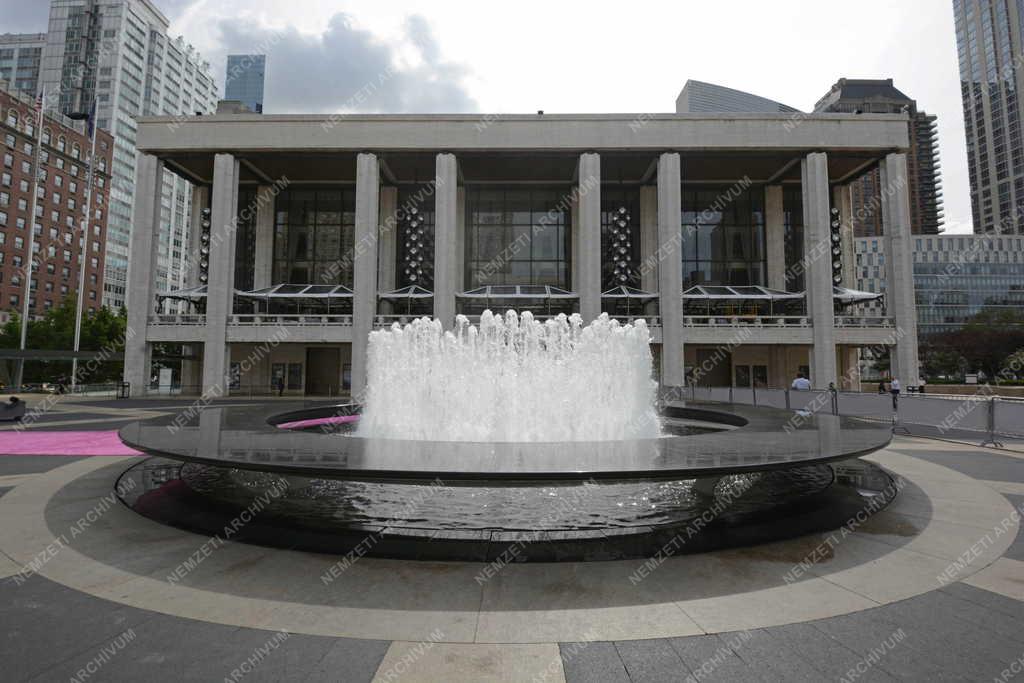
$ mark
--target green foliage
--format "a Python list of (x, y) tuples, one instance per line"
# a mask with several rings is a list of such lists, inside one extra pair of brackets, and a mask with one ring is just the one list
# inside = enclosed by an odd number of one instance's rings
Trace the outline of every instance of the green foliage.
[(927, 373), (945, 374), (950, 375), (981, 370), (987, 377), (1008, 379), (1013, 377), (1013, 372), (1005, 373), (1014, 355), (1024, 349), (1024, 311), (1004, 308), (986, 308), (971, 318), (961, 330), (933, 335), (922, 346), (922, 357)]
[[(76, 298), (72, 294), (62, 304), (47, 311), (41, 319), (29, 321), (25, 348), (32, 350), (72, 350), (74, 343), (74, 330), (76, 310)], [(123, 353), (123, 344), (127, 321), (126, 312), (123, 308), (115, 313), (105, 306), (94, 312), (83, 311), (80, 348), (85, 351), (97, 351), (110, 350)], [(55, 382), (60, 376), (70, 378), (73, 362), (68, 361), (30, 361), (25, 363), (24, 378), (25, 383)], [(79, 383), (93, 383), (119, 381), (123, 373), (123, 361), (107, 361), (102, 363), (79, 362)], [(0, 329), (0, 348), (15, 349), (20, 347), (21, 319), (16, 315)], [(14, 361), (3, 361), (4, 369), (7, 378), (13, 377)]]

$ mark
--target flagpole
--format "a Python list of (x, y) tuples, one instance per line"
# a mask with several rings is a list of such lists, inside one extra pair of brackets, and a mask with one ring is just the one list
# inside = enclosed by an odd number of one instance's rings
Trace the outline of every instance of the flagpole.
[(91, 129), (90, 149), (87, 168), (87, 178), (84, 213), (84, 217), (81, 223), (78, 292), (76, 298), (76, 315), (74, 335), (74, 354), (72, 362), (71, 390), (74, 394), (77, 385), (78, 373), (78, 353), (80, 349), (81, 329), (83, 313), (85, 289), (85, 262), (88, 252), (87, 247), (89, 236), (89, 228), (92, 196), (95, 179), (95, 155), (97, 127), (95, 123), (95, 101), (90, 116), (87, 120), (87, 129)]
[[(24, 279), (20, 338), (20, 349), (23, 353), (26, 348), (29, 308), (31, 289), (33, 254), (33, 246), (35, 239), (36, 208), (38, 203), (38, 184), (40, 172), (40, 165), (45, 104), (45, 85), (37, 99), (37, 114), (36, 139), (31, 190), (31, 205), (28, 224), (27, 238), (25, 242), (26, 255), (23, 264)], [(25, 358), (23, 354), (16, 366), (15, 390), (20, 390), (23, 383)]]

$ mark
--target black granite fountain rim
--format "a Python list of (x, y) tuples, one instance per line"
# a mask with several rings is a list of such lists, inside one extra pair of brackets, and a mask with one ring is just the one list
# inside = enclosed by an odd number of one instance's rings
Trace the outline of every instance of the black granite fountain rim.
[(357, 409), (351, 405), (325, 406), (283, 411), (280, 404), (238, 407), (209, 407), (190, 416), (165, 416), (128, 425), (118, 432), (123, 443), (145, 453), (182, 461), (251, 470), (364, 481), (481, 482), (681, 479), (765, 471), (844, 460), (868, 454), (887, 446), (892, 438), (891, 425), (830, 415), (808, 415), (780, 409), (689, 401), (667, 405), (663, 410), (669, 417), (742, 426), (723, 432), (628, 441), (511, 443), (435, 442), (354, 438), (337, 434), (281, 429), (274, 425), (308, 416)]
[[(464, 529), (407, 527), (391, 524), (348, 523), (326, 530), (287, 525), (257, 515), (232, 536), (232, 540), (257, 545), (353, 557), (373, 557), (408, 560), (489, 562), (493, 563), (620, 560), (695, 553), (757, 545), (837, 529), (856, 515), (877, 513), (894, 500), (898, 492), (894, 477), (876, 464), (857, 458), (832, 465), (861, 471), (855, 483), (834, 484), (824, 491), (780, 504), (773, 509), (737, 523), (724, 514), (679, 523), (622, 527), (532, 530), (524, 529)], [(157, 505), (140, 505), (136, 496), (145, 488), (136, 483), (125, 485), (128, 478), (139, 476), (151, 459), (135, 464), (121, 474), (115, 488), (122, 502), (133, 511), (163, 524), (205, 535), (222, 533), (236, 509), (215, 517), (186, 500), (174, 501), (182, 487), (169, 487), (168, 499)], [(864, 485), (865, 480), (876, 482), (871, 486)], [(709, 510), (716, 506), (709, 500)]]

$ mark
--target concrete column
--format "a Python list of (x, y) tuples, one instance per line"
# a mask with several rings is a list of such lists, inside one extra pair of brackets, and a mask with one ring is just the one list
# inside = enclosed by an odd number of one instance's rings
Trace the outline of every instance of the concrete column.
[(203, 389), (213, 395), (223, 395), (227, 393), (230, 356), (227, 340), (227, 321), (233, 310), (235, 239), (236, 235), (239, 168), (239, 160), (231, 154), (215, 154), (211, 210), (211, 232), (207, 305), (207, 323), (205, 331), (203, 370)]
[(455, 292), (458, 293), (467, 290), (465, 279), (466, 227), (466, 201), (465, 188), (460, 186), (457, 190), (456, 201), (456, 233), (454, 263), (454, 276)]
[(811, 381), (814, 388), (825, 389), (837, 379), (831, 261), (830, 222), (830, 211), (827, 157), (825, 153), (816, 152), (810, 154), (801, 161), (803, 204), (806, 299), (808, 312), (813, 324), (812, 374)]
[(601, 177), (600, 156), (595, 153), (585, 153), (580, 156), (578, 177), (579, 225), (578, 252), (573, 256), (579, 272), (580, 313), (586, 325), (599, 316), (601, 308)]
[(578, 293), (580, 289), (580, 265), (577, 261), (577, 257), (580, 252), (580, 204), (579, 199), (576, 193), (571, 193), (570, 198), (570, 209), (571, 213), (570, 220), (570, 238), (571, 290)]
[(440, 320), (445, 329), (450, 329), (454, 326), (456, 282), (457, 216), (458, 192), (457, 161), (455, 155), (448, 153), (439, 153), (436, 158), (436, 169), (434, 247), (434, 318)]
[(376, 155), (369, 153), (362, 153), (357, 156), (354, 265), (353, 335), (352, 350), (352, 397), (359, 397), (365, 392), (367, 378), (367, 345), (376, 312), (377, 246), (380, 194), (379, 185), (379, 161)]
[(680, 157), (679, 153), (662, 153), (658, 163), (658, 244), (660, 311), (663, 337), (661, 370), (663, 386), (682, 386), (684, 382), (684, 346), (682, 322), (682, 288), (681, 235), (681, 189), (682, 177)]
[(273, 284), (272, 275), (274, 236), (275, 195), (272, 186), (260, 185), (257, 190), (257, 206), (255, 226), (255, 244), (253, 288), (257, 289), (269, 287)]
[(888, 154), (881, 164), (881, 191), (887, 286), (886, 291), (886, 306), (888, 314), (896, 320), (895, 351), (892, 360), (893, 376), (899, 379), (904, 387), (919, 385), (918, 345), (916, 307), (913, 272), (908, 172), (906, 154)]
[(396, 289), (397, 255), (397, 248), (399, 227), (397, 218), (398, 206), (398, 188), (393, 186), (385, 186), (380, 188), (380, 217), (378, 235), (378, 286), (381, 291), (390, 291)]
[(155, 300), (154, 273), (156, 269), (159, 241), (157, 235), (160, 223), (163, 164), (156, 156), (139, 153), (136, 164), (135, 193), (132, 230), (130, 237), (129, 260), (127, 278), (127, 325), (125, 347), (124, 381), (129, 383), (132, 395), (140, 396), (145, 394), (149, 382), (151, 359), (151, 346), (147, 340), (147, 325), (150, 312), (155, 310)]
[(202, 209), (209, 206), (210, 190), (209, 186), (193, 186), (190, 211), (189, 233), (187, 246), (189, 255), (186, 280), (186, 287), (195, 287), (201, 284), (199, 280), (200, 271), (199, 267), (201, 242), (200, 237), (202, 230), (201, 225), (202, 219), (201, 215)]
[(640, 191), (640, 217), (641, 289), (650, 292), (658, 292), (658, 195), (656, 186), (641, 186)]
[(765, 216), (766, 238), (767, 286), (772, 289), (786, 291), (785, 223), (784, 218), (783, 187), (779, 185), (770, 185), (765, 187)]

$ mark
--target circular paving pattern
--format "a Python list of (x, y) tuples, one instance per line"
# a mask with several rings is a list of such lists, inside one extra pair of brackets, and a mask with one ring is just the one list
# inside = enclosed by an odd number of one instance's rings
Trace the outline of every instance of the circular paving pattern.
[[(126, 605), (209, 622), (319, 635), (396, 640), (437, 640), (467, 643), (522, 643), (645, 639), (750, 629), (836, 616), (908, 598), (974, 574), (1002, 555), (1018, 531), (1012, 505), (992, 488), (952, 470), (886, 449), (868, 456), (906, 483), (891, 506), (839, 530), (776, 543), (684, 556), (668, 545), (660, 556), (647, 560), (547, 564), (424, 562), (333, 556), (259, 547), (192, 534), (145, 519), (120, 504), (111, 488), (128, 461), (89, 457), (36, 476), (0, 497), (0, 550), (17, 564), (71, 588)], [(954, 564), (970, 548), (971, 560)]]

